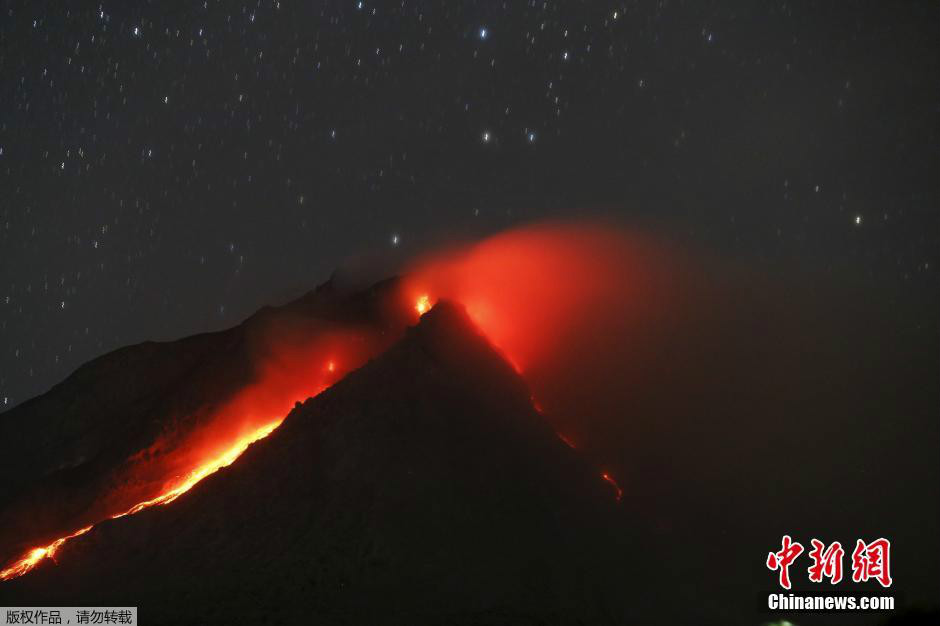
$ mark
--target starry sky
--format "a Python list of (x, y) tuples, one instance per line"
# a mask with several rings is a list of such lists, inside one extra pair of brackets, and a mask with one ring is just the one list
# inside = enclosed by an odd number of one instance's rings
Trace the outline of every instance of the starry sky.
[(798, 263), (824, 273), (843, 271), (903, 290), (936, 290), (940, 84), (940, 6), (935, 2), (637, 2), (532, 0), (424, 1), (202, 1), (182, 3), (130, 0), (96, 2), (3, 0), (0, 12), (0, 411), (43, 392), (85, 361), (118, 347), (149, 339), (164, 340), (234, 325), (264, 304), (279, 303), (320, 283), (347, 260), (367, 256), (393, 260), (441, 238), (489, 233), (521, 222), (546, 218), (601, 214), (656, 224), (689, 241), (739, 258)]

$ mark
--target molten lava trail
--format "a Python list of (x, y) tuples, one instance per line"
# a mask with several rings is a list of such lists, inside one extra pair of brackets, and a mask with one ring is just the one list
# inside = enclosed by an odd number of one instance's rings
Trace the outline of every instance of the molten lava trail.
[[(207, 460), (167, 488), (155, 498), (138, 503), (123, 512), (112, 515), (111, 519), (132, 515), (152, 506), (169, 504), (206, 477), (222, 468), (232, 464), (251, 444), (266, 437), (282, 423), (283, 418), (268, 423), (241, 437), (221, 453)], [(46, 546), (33, 548), (6, 568), (0, 571), (0, 580), (4, 581), (21, 576), (30, 571), (46, 558), (54, 559), (56, 551), (69, 540), (84, 534), (93, 529), (93, 524), (56, 540)]]
[(136, 504), (125, 512), (112, 515), (112, 519), (118, 518), (136, 513), (151, 506), (168, 504), (190, 489), (197, 483), (207, 476), (232, 463), (246, 450), (249, 445), (269, 435), (284, 420), (280, 419), (263, 426), (241, 438), (232, 446), (216, 457), (209, 460), (190, 472), (178, 485), (169, 489), (155, 498)]
[(618, 501), (622, 500), (623, 492), (616, 480), (607, 473), (606, 472), (601, 474), (601, 477), (610, 484), (612, 485), (615, 490), (616, 494), (616, 500)]
[(0, 572), (0, 580), (8, 580), (23, 575), (32, 569), (45, 558), (54, 558), (55, 552), (68, 540), (86, 533), (91, 530), (93, 526), (87, 526), (71, 534), (56, 540), (47, 546), (34, 548), (21, 558)]

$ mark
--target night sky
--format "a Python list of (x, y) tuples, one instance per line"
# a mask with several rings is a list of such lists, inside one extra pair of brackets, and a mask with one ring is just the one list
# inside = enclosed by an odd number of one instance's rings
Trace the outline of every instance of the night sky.
[(799, 267), (827, 275), (841, 272), (902, 293), (936, 291), (940, 156), (940, 6), (935, 2), (610, 2), (506, 1), (286, 2), (93, 2), (4, 0), (0, 14), (0, 411), (43, 392), (85, 361), (118, 347), (150, 339), (164, 340), (234, 325), (265, 303), (279, 303), (322, 282), (348, 260), (370, 256), (391, 262), (439, 239), (485, 233), (541, 218), (606, 214), (666, 229), (672, 235), (730, 257)]

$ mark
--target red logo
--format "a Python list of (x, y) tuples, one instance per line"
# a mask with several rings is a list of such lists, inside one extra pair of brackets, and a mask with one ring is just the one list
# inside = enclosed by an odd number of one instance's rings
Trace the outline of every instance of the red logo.
[(773, 552), (769, 553), (766, 562), (767, 567), (772, 570), (779, 570), (779, 584), (786, 589), (790, 589), (791, 585), (789, 575), (789, 566), (804, 550), (803, 546), (798, 543), (791, 543), (791, 537), (785, 534), (782, 539), (782, 547), (780, 551), (775, 553)]
[(834, 542), (827, 547), (817, 539), (813, 538), (811, 542), (813, 549), (808, 553), (814, 564), (808, 568), (810, 581), (818, 583), (825, 577), (829, 578), (831, 584), (836, 584), (841, 581), (843, 576), (842, 567), (842, 561), (844, 550), (838, 541)]
[[(883, 537), (868, 543), (859, 538), (852, 554), (852, 581), (858, 583), (873, 579), (886, 588), (891, 586), (893, 582), (890, 573), (890, 541)], [(840, 542), (836, 541), (828, 545), (814, 537), (811, 541), (812, 548), (807, 554), (813, 561), (807, 570), (810, 582), (821, 583), (825, 577), (834, 585), (843, 579), (843, 559), (845, 552)], [(804, 551), (803, 545), (793, 541), (789, 535), (783, 535), (780, 551), (768, 553), (766, 565), (771, 571), (778, 571), (779, 585), (785, 589), (791, 589), (791, 581), (788, 569)]]
[(859, 538), (852, 556), (853, 582), (864, 582), (872, 578), (876, 580), (884, 587), (889, 587), (892, 583), (890, 572), (890, 541), (884, 538), (880, 538), (867, 544)]

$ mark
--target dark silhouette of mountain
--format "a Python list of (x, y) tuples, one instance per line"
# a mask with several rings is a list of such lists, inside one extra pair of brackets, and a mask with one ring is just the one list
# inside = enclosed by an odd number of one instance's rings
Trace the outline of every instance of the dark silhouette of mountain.
[(480, 334), (460, 307), (441, 302), (384, 354), (292, 410), (278, 430), (252, 446), (232, 465), (207, 478), (174, 503), (103, 523), (62, 547), (54, 564), (48, 559), (32, 572), (0, 586), (0, 602), (70, 606), (131, 602), (145, 608), (147, 621), (180, 623), (585, 624), (625, 623), (628, 603), (639, 599), (625, 591), (647, 573), (633, 560), (643, 552), (630, 541), (613, 489), (584, 458), (564, 443), (533, 408), (526, 384)]

